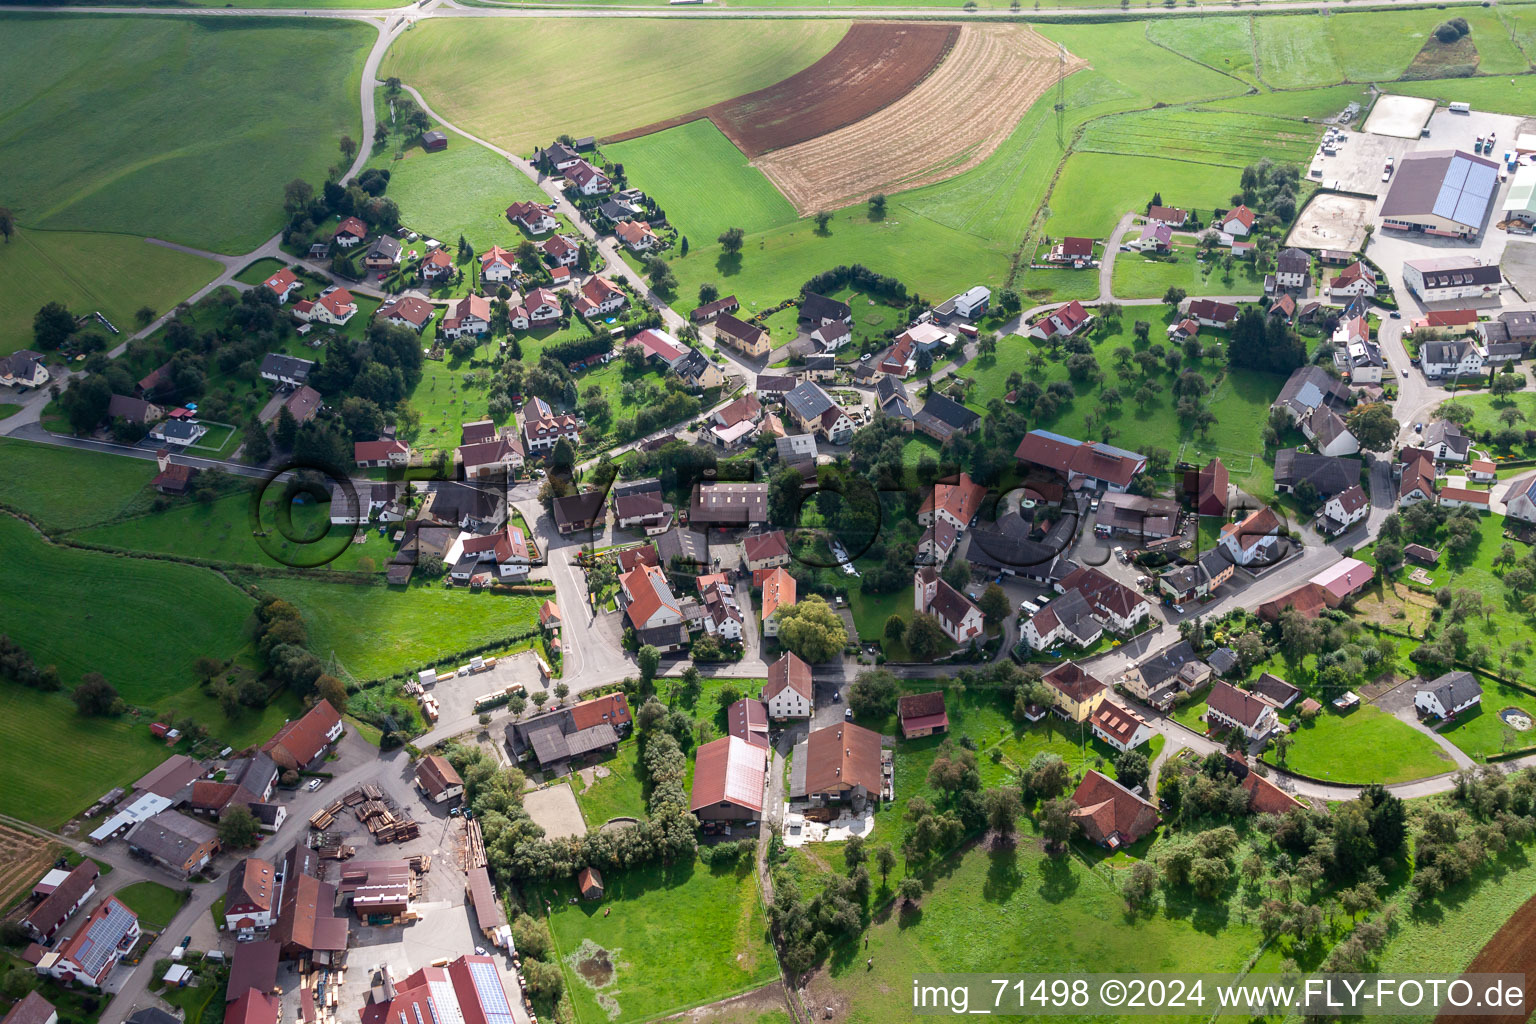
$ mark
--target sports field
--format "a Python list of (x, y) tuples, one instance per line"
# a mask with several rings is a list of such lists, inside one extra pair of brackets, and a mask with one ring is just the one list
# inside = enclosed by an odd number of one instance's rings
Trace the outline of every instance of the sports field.
[(41, 305), (58, 300), (78, 316), (100, 311), (126, 335), (138, 329), (133, 315), (144, 305), (162, 314), (223, 271), (216, 262), (147, 243), (139, 236), (78, 231), (47, 231), (22, 228), (0, 250), (0, 276), (7, 284), (0, 292), (0, 357), (32, 345), (32, 320)]
[[(796, 220), (795, 210), (766, 177), (748, 163), (746, 156), (709, 120), (702, 119), (625, 142), (604, 145), (604, 154), (611, 160), (623, 164), (630, 184), (647, 192), (665, 210), (669, 221), (696, 246), (712, 242), (729, 227), (738, 227), (751, 234)], [(730, 188), (721, 188), (721, 182), (730, 182)]]
[(380, 77), (396, 76), (421, 91), (431, 108), (450, 122), (504, 148), (526, 155), (561, 134), (605, 136), (655, 122), (771, 85), (809, 65), (831, 49), (848, 28), (846, 20), (754, 22), (750, 33), (731, 23), (668, 20), (526, 20), (437, 19), (420, 24), (392, 46), (381, 67)]
[(291, 578), (267, 578), (254, 581), (264, 590), (290, 601), (304, 612), (313, 651), (324, 661), (334, 656), (357, 681), (370, 681), (435, 663), (437, 657), (526, 632), (537, 625), (537, 612), (543, 598), (479, 593), (425, 584), (406, 589), (327, 583)]
[(206, 249), (238, 253), (255, 247), (282, 226), (282, 185), (297, 176), (316, 182), (340, 156), (336, 143), (343, 134), (360, 135), (358, 87), (362, 58), (375, 33), (360, 25), (334, 21), (221, 18), (102, 17), (10, 15), (0, 39), (0, 94), (8, 97), (0, 122), (0, 180), (7, 182), (6, 201), (24, 226), (151, 235)]
[(38, 664), (56, 664), (67, 686), (89, 671), (100, 671), (128, 702), (153, 701), (193, 682), (193, 664), (200, 656), (230, 657), (247, 644), (246, 625), (253, 602), (238, 590), (208, 570), (178, 564), (114, 556), (49, 545), (13, 516), (0, 516), (0, 541), (9, 555), (0, 566), (0, 593), (27, 595), (26, 599), (0, 602), (0, 630), (31, 652)]

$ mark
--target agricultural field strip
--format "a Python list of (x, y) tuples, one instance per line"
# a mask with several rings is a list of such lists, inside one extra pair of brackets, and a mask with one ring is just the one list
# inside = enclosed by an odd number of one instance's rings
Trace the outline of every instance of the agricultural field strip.
[[(1064, 65), (1058, 62), (1055, 46), (1024, 25), (966, 26), (948, 59), (909, 95), (856, 124), (754, 161), (803, 214), (843, 207), (877, 192), (909, 189), (957, 175), (980, 164), (998, 148), (1026, 109), (1048, 88), (1058, 71), (1066, 75), (1088, 64), (1070, 55)], [(934, 139), (948, 139), (947, 149), (935, 158)], [(905, 168), (892, 175), (889, 168)]]
[(1151, 154), (1198, 163), (1243, 167), (1264, 157), (1298, 163), (1303, 162), (1312, 154), (1321, 127), (1304, 125), (1293, 120), (1269, 115), (1220, 113), (1189, 108), (1139, 111), (1102, 118), (1088, 125), (1077, 148), (1083, 151), (1118, 153), (1135, 156)]
[(957, 24), (854, 23), (836, 46), (816, 63), (768, 87), (693, 112), (608, 137), (604, 143), (624, 142), (707, 117), (746, 155), (753, 158), (846, 127), (882, 109), (917, 87), (950, 54), (961, 29)]

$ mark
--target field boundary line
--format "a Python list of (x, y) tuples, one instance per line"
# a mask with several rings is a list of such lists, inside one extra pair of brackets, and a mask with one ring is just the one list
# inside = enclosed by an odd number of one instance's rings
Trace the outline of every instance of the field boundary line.
[[(1229, 71), (1197, 59), (1190, 55), (1174, 49), (1151, 36), (1151, 28), (1154, 23), (1153, 19), (1148, 19), (1144, 26), (1144, 37), (1146, 41), (1155, 47), (1161, 48), (1178, 57), (1207, 68), (1235, 81), (1244, 86), (1246, 91), (1244, 95), (1256, 94), (1260, 91), (1251, 84), (1239, 78)], [(1252, 36), (1250, 23), (1250, 41)]]

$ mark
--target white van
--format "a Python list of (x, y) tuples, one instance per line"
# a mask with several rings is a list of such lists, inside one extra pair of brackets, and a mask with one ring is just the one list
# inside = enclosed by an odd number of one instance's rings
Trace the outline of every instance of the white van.
[(1470, 113), (1471, 108), (1469, 103), (1465, 102), (1451, 102), (1448, 106), (1449, 111), (1457, 113)]

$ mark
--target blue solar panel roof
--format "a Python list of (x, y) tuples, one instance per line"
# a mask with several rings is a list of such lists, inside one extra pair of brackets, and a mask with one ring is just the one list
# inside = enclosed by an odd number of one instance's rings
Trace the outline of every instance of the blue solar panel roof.
[(470, 961), (468, 965), (484, 1014), (489, 1024), (514, 1024), (514, 1017), (498, 972), (492, 963)]
[(1459, 153), (1451, 158), (1432, 209), (1436, 215), (1464, 224), (1477, 225), (1481, 222), (1489, 200), (1497, 188), (1497, 173), (1495, 169), (1482, 163), (1475, 163)]
[(120, 903), (114, 901), (108, 904), (108, 913), (91, 924), (84, 940), (76, 952), (75, 958), (88, 975), (93, 977), (104, 968), (116, 952), (117, 948), (136, 920), (135, 914)]

